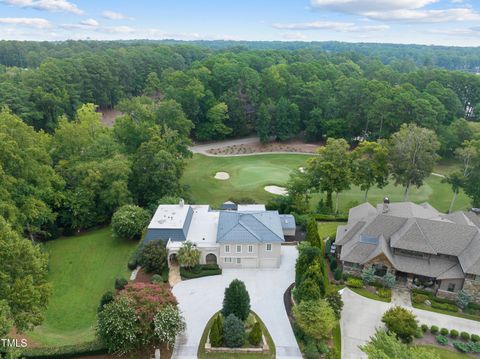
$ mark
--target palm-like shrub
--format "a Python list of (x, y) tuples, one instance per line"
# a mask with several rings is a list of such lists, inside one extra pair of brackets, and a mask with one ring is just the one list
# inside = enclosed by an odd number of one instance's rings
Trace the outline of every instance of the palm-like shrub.
[(201, 253), (192, 242), (186, 240), (182, 245), (177, 254), (177, 258), (180, 264), (188, 268), (191, 268), (199, 264), (200, 257)]

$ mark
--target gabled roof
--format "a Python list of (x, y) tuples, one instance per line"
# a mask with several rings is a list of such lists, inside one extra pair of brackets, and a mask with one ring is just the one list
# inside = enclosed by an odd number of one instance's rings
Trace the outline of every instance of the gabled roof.
[(295, 217), (292, 215), (279, 215), (281, 222), (282, 229), (293, 230), (291, 229), (296, 229)]
[(277, 211), (266, 211), (264, 212), (220, 212), (217, 236), (217, 243), (275, 243), (284, 241), (283, 231), (279, 215)]
[(469, 244), (458, 257), (460, 263), (464, 272), (471, 274), (480, 275), (480, 232), (472, 240)]
[(435, 250), (431, 245), (427, 238), (422, 231), (419, 226), (416, 219), (412, 218), (408, 219), (404, 227), (399, 231), (392, 236), (391, 241), (391, 246), (394, 248), (404, 249), (419, 252), (431, 254), (438, 254)]

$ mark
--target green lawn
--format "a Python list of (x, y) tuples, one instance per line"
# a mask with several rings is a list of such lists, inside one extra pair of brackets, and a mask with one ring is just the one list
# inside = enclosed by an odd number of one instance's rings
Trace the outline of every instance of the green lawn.
[(337, 227), (341, 225), (345, 225), (347, 223), (345, 222), (318, 222), (318, 231), (321, 239), (325, 239), (327, 237), (332, 237), (336, 235)]
[[(305, 165), (306, 160), (312, 155), (288, 154), (264, 154), (252, 156), (228, 157), (212, 157), (196, 154), (189, 160), (181, 183), (190, 186), (193, 203), (207, 203), (216, 207), (230, 198), (238, 198), (247, 197), (259, 203), (265, 203), (274, 196), (263, 189), (265, 185), (285, 185), (292, 170)], [(441, 182), (442, 178), (431, 175), (420, 189), (412, 188), (409, 197), (411, 201), (419, 203), (427, 201), (441, 211), (447, 211), (452, 197), (452, 192), (449, 185)], [(403, 188), (392, 183), (382, 189), (372, 188), (369, 193), (369, 201), (374, 204), (382, 202), (385, 196), (389, 196), (392, 201), (401, 201), (403, 197)], [(354, 203), (362, 203), (364, 199), (364, 193), (357, 187), (353, 186), (350, 190), (340, 194), (340, 211), (346, 211)], [(468, 196), (460, 192), (456, 202), (455, 209), (466, 209), (469, 204)], [(231, 175), (229, 180), (223, 181), (214, 179), (215, 173), (221, 171), (227, 172)], [(441, 164), (437, 171), (443, 173), (447, 167), (452, 168), (451, 164)], [(317, 194), (312, 197), (312, 207), (314, 208), (321, 196)]]
[(451, 351), (446, 349), (428, 345), (419, 345), (419, 347), (422, 347), (427, 349), (432, 352), (433, 352), (438, 355), (440, 359), (460, 359), (471, 358), (472, 356), (455, 351)]
[(369, 292), (367, 289), (363, 288), (357, 288), (349, 287), (349, 289), (358, 294), (367, 298), (379, 301), (386, 302), (391, 302), (391, 298), (385, 298), (381, 297), (376, 294)]
[(121, 276), (128, 277), (129, 273), (126, 266), (130, 255), (136, 247), (137, 242), (114, 239), (111, 234), (111, 230), (109, 227), (86, 233), (82, 235), (54, 240), (45, 244), (45, 250), (50, 254), (49, 279), (53, 286), (53, 291), (45, 317), (44, 323), (27, 336), (34, 342), (48, 346), (57, 346), (73, 344), (94, 340), (94, 326), (96, 322), (96, 311), (101, 297), (106, 290), (114, 289), (114, 278)]

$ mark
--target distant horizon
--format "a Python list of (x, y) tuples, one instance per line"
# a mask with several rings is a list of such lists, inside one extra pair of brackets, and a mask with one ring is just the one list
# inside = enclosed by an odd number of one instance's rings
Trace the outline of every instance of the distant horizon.
[(162, 0), (143, 0), (134, 2), (107, 0), (103, 1), (83, 0), (0, 0), (0, 40), (56, 41), (81, 40), (113, 41), (118, 40), (163, 40), (170, 39), (182, 41), (194, 40), (261, 41), (288, 41), (315, 42), (334, 41), (354, 43), (369, 43), (437, 46), (480, 47), (480, 3), (475, 0), (267, 0), (260, 1), (246, 0), (239, 2), (180, 0), (173, 2)]

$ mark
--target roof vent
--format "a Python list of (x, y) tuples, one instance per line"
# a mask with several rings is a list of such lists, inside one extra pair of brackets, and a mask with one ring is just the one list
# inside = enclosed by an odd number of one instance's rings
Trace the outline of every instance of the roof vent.
[(179, 206), (182, 207), (183, 207), (185, 203), (183, 198), (182, 197), (179, 201)]
[(389, 206), (390, 202), (389, 197), (385, 197), (383, 203), (383, 208), (382, 213), (387, 213), (389, 210)]

